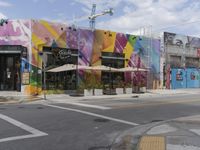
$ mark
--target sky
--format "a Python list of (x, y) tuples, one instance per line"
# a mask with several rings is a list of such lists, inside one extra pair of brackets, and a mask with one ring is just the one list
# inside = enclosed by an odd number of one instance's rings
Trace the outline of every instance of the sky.
[(197, 36), (200, 37), (200, 0), (0, 0), (0, 18), (17, 19), (42, 19), (50, 21), (63, 22), (70, 24), (74, 24), (81, 27), (89, 27), (89, 23), (88, 16), (90, 16), (92, 8), (92, 4), (96, 4), (96, 14), (100, 13), (104, 10), (111, 8), (115, 9), (114, 10), (114, 14), (112, 16), (108, 15), (97, 17), (96, 22), (96, 28), (101, 29), (133, 34), (149, 34), (151, 31), (156, 34), (163, 31), (172, 32), (185, 35)]

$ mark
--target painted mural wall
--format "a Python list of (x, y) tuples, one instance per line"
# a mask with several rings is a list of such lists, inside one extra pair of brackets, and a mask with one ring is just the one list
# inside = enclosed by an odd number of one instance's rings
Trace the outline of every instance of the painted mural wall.
[[(154, 80), (159, 81), (160, 63), (160, 41), (155, 39), (151, 40), (144, 37), (140, 37), (132, 35), (101, 30), (95, 30), (94, 35), (94, 40), (92, 56), (91, 61), (92, 59), (92, 65), (101, 65), (101, 52), (107, 52), (124, 53), (125, 55), (125, 59), (128, 61), (125, 61), (125, 66), (123, 67), (130, 67), (147, 68), (151, 67), (149, 74), (152, 76), (151, 81), (151, 88), (152, 88)], [(130, 83), (131, 79), (135, 79), (134, 82), (136, 85), (141, 84), (142, 86), (146, 86), (147, 85), (146, 80), (147, 82), (147, 73), (145, 72), (137, 72), (133, 73), (126, 73), (125, 76), (125, 81)], [(150, 58), (151, 56), (151, 60), (148, 60), (148, 54)], [(149, 64), (148, 61), (152, 61)], [(148, 47), (151, 45), (151, 48)]]
[[(79, 65), (90, 65), (94, 66), (97, 65), (101, 65), (101, 58), (102, 52), (123, 53), (125, 54), (125, 59), (126, 59), (124, 68), (129, 66), (132, 67), (148, 68), (151, 67), (150, 72), (152, 81), (151, 86), (154, 80), (159, 81), (160, 63), (159, 65), (160, 59), (160, 41), (155, 39), (151, 41), (151, 44), (149, 39), (143, 37), (139, 37), (132, 35), (125, 34), (102, 30), (96, 30), (93, 32), (90, 30), (86, 30), (75, 28), (67, 27), (67, 47), (69, 48), (80, 49), (80, 53), (81, 57), (79, 59)], [(130, 83), (131, 77), (132, 75), (134, 79), (135, 84), (138, 80), (138, 76), (140, 76), (140, 83), (145, 86), (146, 86), (147, 77), (147, 73), (143, 72), (138, 73), (126, 73), (125, 77), (126, 81)], [(98, 71), (97, 72), (93, 72), (93, 74), (97, 75), (97, 79), (99, 79), (100, 81), (101, 73), (102, 72)], [(151, 64), (148, 64), (147, 59), (148, 55), (153, 58)], [(81, 78), (83, 72), (79, 71), (80, 76)], [(147, 49), (152, 44), (151, 48)]]
[(187, 88), (199, 88), (200, 86), (200, 73), (199, 69), (195, 68), (184, 68), (186, 69), (178, 68), (172, 68), (171, 70), (172, 80), (171, 87), (172, 89)]
[(33, 94), (40, 94), (42, 90), (42, 73), (42, 57), (44, 56), (39, 55), (43, 50), (43, 46), (50, 47), (55, 47), (66, 48), (66, 26), (63, 24), (61, 24), (49, 22), (42, 20), (33, 20), (31, 21), (32, 33), (32, 56), (31, 65), (32, 69), (30, 77), (30, 85), (28, 90), (27, 91), (28, 93)]
[[(26, 71), (29, 74), (31, 69), (29, 64), (31, 61), (31, 21), (29, 20), (10, 20), (7, 22), (9, 23), (2, 26), (0, 26), (0, 45), (19, 45), (23, 46), (27, 48), (28, 56), (27, 58), (23, 58), (21, 61), (21, 71), (22, 73)], [(25, 92), (28, 87), (28, 85), (21, 85), (21, 88), (22, 92)], [(24, 69), (26, 65), (26, 70)], [(23, 81), (23, 77), (22, 75), (22, 79)]]
[(171, 45), (175, 45), (182, 48), (186, 47), (186, 48), (190, 46), (191, 47), (196, 48), (200, 48), (200, 38), (189, 36), (182, 35), (174, 33), (164, 32), (164, 40), (165, 44)]
[[(22, 86), (22, 92), (33, 95), (40, 94), (42, 90), (42, 58), (41, 54), (43, 46), (52, 47), (68, 48), (79, 49), (79, 54), (78, 61), (79, 65), (101, 65), (101, 56), (102, 52), (106, 52), (123, 53), (126, 59), (124, 67), (131, 67), (150, 68), (151, 80), (152, 84), (155, 80), (159, 80), (160, 64), (160, 41), (156, 39), (151, 40), (151, 44), (149, 42), (150, 40), (144, 37), (140, 37), (132, 35), (120, 33), (113, 32), (104, 30), (98, 30), (92, 31), (87, 29), (83, 29), (76, 27), (67, 26), (64, 24), (48, 22), (43, 20), (32, 20), (28, 21), (21, 20), (11, 21), (5, 26), (0, 27), (0, 45), (21, 45), (27, 47), (28, 51), (28, 56), (27, 60), (22, 60), (22, 71), (26, 63), (28, 63), (28, 68), (30, 75), (30, 84)], [(147, 77), (147, 73), (142, 72), (140, 73), (125, 73), (125, 81), (130, 82), (132, 74), (136, 82), (138, 82), (138, 75), (141, 84), (146, 85)], [(79, 80), (81, 80), (84, 71), (79, 71)], [(99, 78), (102, 73), (99, 72), (94, 72)], [(148, 64), (148, 54), (151, 59)], [(148, 48), (150, 44), (152, 48)]]

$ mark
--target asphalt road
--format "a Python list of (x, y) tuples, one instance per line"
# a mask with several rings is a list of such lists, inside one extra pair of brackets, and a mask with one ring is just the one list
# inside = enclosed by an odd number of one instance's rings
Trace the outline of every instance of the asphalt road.
[(40, 104), (29, 104), (7, 105), (0, 105), (0, 150), (108, 150), (111, 146), (115, 138), (124, 131), (134, 127), (137, 125), (147, 124), (152, 122), (173, 119), (175, 118), (193, 115), (200, 114), (200, 100), (199, 95), (178, 95), (180, 96), (169, 97), (141, 99), (137, 101), (130, 99), (122, 99), (115, 101), (111, 99), (99, 101), (85, 101), (85, 103), (111, 107), (111, 109), (106, 110), (78, 106), (67, 104), (50, 104), (49, 106)]

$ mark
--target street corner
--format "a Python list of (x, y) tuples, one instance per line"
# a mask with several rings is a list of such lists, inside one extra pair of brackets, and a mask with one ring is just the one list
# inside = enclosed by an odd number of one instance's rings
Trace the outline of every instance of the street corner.
[(171, 132), (173, 133), (169, 134), (166, 136), (167, 146), (166, 146), (168, 150), (174, 150), (178, 149), (187, 150), (200, 150), (200, 142), (199, 144), (200, 138), (200, 126), (199, 115), (197, 116), (193, 116), (180, 118), (176, 120), (173, 120), (170, 124), (178, 129), (176, 132)]
[(147, 124), (136, 126), (133, 128), (127, 130), (123, 132), (119, 135), (118, 136), (115, 140), (112, 146), (112, 149), (115, 150), (133, 150), (138, 149), (140, 142), (144, 135), (146, 135), (147, 132), (157, 125), (157, 123), (149, 123), (151, 124)]
[(36, 101), (41, 100), (42, 100), (42, 98), (33, 96), (29, 96), (25, 97), (26, 96), (22, 97), (16, 97), (12, 96), (2, 97), (1, 95), (0, 100), (0, 105), (7, 104), (14, 104), (27, 103)]
[(7, 104), (12, 104), (19, 103), (19, 100), (18, 100), (13, 97), (5, 97), (1, 96), (0, 99), (0, 105)]
[(19, 98), (19, 103), (29, 103), (36, 102), (42, 100), (43, 100), (43, 98), (34, 96), (27, 96), (29, 97), (24, 97), (20, 99)]
[(156, 148), (161, 146), (158, 143), (157, 138), (158, 136), (161, 141), (160, 137), (165, 138), (165, 146), (166, 150), (180, 150), (178, 149), (185, 150), (200, 150), (200, 142), (199, 144), (200, 138), (200, 116), (198, 115), (194, 115), (196, 116), (183, 117), (171, 120), (168, 121), (157, 125), (148, 130), (140, 140), (139, 146), (139, 150), (145, 150), (145, 147), (149, 147), (146, 149), (150, 150), (151, 145), (148, 145), (148, 143), (157, 143), (157, 146), (153, 144), (155, 150), (159, 149), (158, 150), (163, 148)]

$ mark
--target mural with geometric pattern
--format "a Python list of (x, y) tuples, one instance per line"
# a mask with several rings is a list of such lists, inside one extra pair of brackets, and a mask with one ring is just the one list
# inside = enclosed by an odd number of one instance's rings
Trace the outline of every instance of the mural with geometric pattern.
[[(151, 80), (159, 80), (160, 64), (160, 42), (157, 38), (152, 40), (152, 47), (150, 51), (149, 46), (149, 39), (133, 35), (103, 30), (96, 30), (92, 31), (88, 29), (85, 29), (76, 27), (75, 29), (65, 24), (48, 22), (43, 20), (39, 20), (23, 21), (9, 21), (8, 25), (0, 27), (0, 45), (16, 45), (22, 45), (28, 48), (29, 60), (26, 62), (29, 62), (30, 80), (30, 85), (26, 85), (24, 88), (24, 92), (32, 95), (36, 94), (40, 94), (42, 90), (42, 80), (41, 76), (42, 62), (42, 57), (39, 55), (42, 50), (43, 46), (52, 47), (68, 48), (79, 49), (79, 54), (82, 56), (78, 58), (78, 65), (101, 65), (101, 56), (102, 52), (124, 53), (125, 59), (125, 67), (134, 67), (147, 68), (150, 66), (150, 71), (153, 76)], [(145, 85), (147, 80), (147, 73), (140, 73), (140, 82)], [(125, 73), (125, 81), (130, 82), (131, 77), (131, 73)], [(81, 74), (85, 72), (79, 70), (79, 77), (81, 80)], [(147, 57), (151, 58), (150, 64), (148, 64)], [(135, 73), (134, 75), (137, 79), (138, 75), (139, 74)]]

